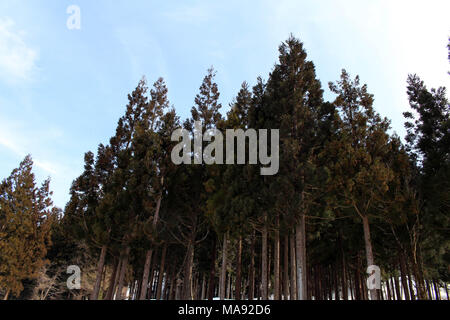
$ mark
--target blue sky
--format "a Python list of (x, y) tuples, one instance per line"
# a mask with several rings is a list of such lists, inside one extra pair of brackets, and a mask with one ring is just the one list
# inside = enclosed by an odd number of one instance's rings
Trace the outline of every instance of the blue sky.
[[(404, 136), (402, 112), (408, 109), (405, 84), (408, 73), (418, 73), (429, 87), (450, 86), (447, 40), (450, 35), (450, 2), (434, 0), (424, 1), (381, 1), (331, 0), (309, 1), (280, 0), (276, 1), (226, 1), (48, 0), (0, 1), (0, 178), (6, 178), (28, 152), (32, 154), (38, 181), (51, 176), (55, 204), (64, 208), (72, 180), (82, 172), (84, 153), (89, 150), (95, 151), (100, 142), (107, 143), (127, 102), (127, 97), (143, 75), (152, 83), (162, 75), (168, 84), (170, 101), (183, 119), (188, 116), (196, 94), (208, 67), (214, 65), (224, 112), (244, 80), (253, 85), (260, 74), (265, 80), (277, 58), (277, 46), (292, 33), (304, 42), (310, 58), (314, 61), (318, 76), (325, 88), (328, 82), (337, 80), (343, 67), (353, 75), (359, 74), (375, 97), (375, 106), (378, 112), (392, 120), (393, 130)], [(65, 26), (69, 15), (65, 12), (69, 5), (78, 5), (81, 11), (81, 30), (70, 30)], [(326, 97), (331, 100), (332, 96), (327, 92)]]

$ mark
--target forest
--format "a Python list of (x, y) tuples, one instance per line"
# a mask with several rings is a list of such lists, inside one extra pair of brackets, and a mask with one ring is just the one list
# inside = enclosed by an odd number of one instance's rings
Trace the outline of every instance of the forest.
[[(225, 115), (221, 113), (220, 94), (213, 67), (209, 68), (197, 92), (189, 119), (181, 119), (168, 99), (168, 88), (161, 77), (150, 86), (144, 77), (128, 96), (128, 103), (109, 141), (99, 142), (97, 150), (85, 152), (83, 172), (71, 184), (70, 199), (63, 209), (53, 206), (50, 179), (38, 184), (33, 171), (33, 161), (30, 154), (0, 183), (0, 299), (65, 300), (248, 300), (449, 300), (450, 263), (449, 249), (450, 177), (450, 107), (445, 88), (429, 89), (417, 74), (409, 74), (405, 88), (409, 99), (410, 110), (404, 113), (406, 137), (400, 137), (391, 129), (390, 120), (377, 113), (369, 87), (345, 70), (328, 87), (334, 95), (334, 101), (325, 101), (323, 85), (317, 77), (314, 63), (308, 59), (303, 43), (292, 35), (279, 46), (279, 58), (266, 80), (258, 76), (253, 86), (243, 82)], [(180, 142), (172, 140), (172, 132), (182, 127), (193, 136), (195, 121), (201, 121), (203, 130), (216, 129), (223, 133), (228, 129), (279, 129), (279, 171), (274, 175), (260, 175), (261, 164), (174, 164), (171, 158), (172, 150)], [(368, 266), (378, 266), (381, 271), (381, 288), (368, 287)], [(80, 269), (80, 287), (69, 287), (69, 265)]]

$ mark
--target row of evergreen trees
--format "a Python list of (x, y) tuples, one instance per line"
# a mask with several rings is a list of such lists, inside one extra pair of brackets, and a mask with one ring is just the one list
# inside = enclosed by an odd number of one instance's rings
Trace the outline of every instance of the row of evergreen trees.
[[(332, 103), (324, 100), (322, 86), (301, 42), (291, 36), (279, 49), (279, 60), (265, 82), (260, 77), (252, 88), (244, 81), (225, 118), (220, 112), (219, 92), (213, 68), (209, 69), (197, 94), (190, 118), (182, 123), (167, 98), (168, 89), (160, 77), (149, 90), (144, 78), (129, 96), (125, 114), (119, 119), (116, 132), (107, 145), (100, 144), (96, 153), (87, 152), (84, 157), (84, 172), (72, 182), (69, 201), (62, 214), (51, 208), (47, 182), (39, 189), (35, 188), (29, 156), (0, 186), (0, 288), (5, 296), (42, 298), (137, 299), (269, 299), (417, 299), (440, 298), (440, 288), (446, 291), (449, 278), (450, 142), (450, 107), (443, 88), (429, 90), (416, 75), (409, 76), (407, 90), (412, 110), (406, 113), (406, 144), (395, 134), (390, 133), (390, 123), (373, 109), (373, 96), (357, 77), (353, 79), (344, 69), (339, 80), (328, 85), (336, 97)], [(181, 126), (194, 135), (194, 121), (202, 121), (204, 129), (280, 129), (280, 167), (277, 176), (261, 176), (259, 165), (174, 165), (171, 160), (172, 149), (179, 142), (171, 141), (171, 133)], [(83, 284), (80, 290), (67, 290), (65, 268), (73, 264), (81, 266)], [(377, 264), (382, 270), (382, 290), (368, 290), (366, 267)]]

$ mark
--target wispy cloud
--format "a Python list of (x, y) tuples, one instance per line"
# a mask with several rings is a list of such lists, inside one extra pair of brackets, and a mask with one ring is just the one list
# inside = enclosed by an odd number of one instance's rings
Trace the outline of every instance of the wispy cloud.
[(175, 22), (186, 23), (195, 23), (204, 22), (213, 19), (212, 12), (213, 14), (211, 7), (206, 3), (199, 3), (194, 5), (188, 6), (189, 5), (182, 6), (178, 6), (175, 8), (171, 8), (171, 10), (166, 12), (165, 15), (167, 18)]
[(7, 83), (16, 83), (19, 81), (26, 81), (31, 80), (36, 68), (36, 62), (38, 58), (38, 53), (36, 49), (32, 48), (26, 44), (24, 31), (16, 30), (14, 21), (10, 18), (0, 18), (0, 80)]

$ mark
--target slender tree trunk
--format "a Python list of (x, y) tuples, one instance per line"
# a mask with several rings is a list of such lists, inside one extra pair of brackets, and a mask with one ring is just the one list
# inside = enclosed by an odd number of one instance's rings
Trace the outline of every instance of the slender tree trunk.
[(267, 277), (268, 299), (270, 299), (270, 293), (272, 286), (271, 276), (272, 258), (272, 249), (270, 245), (270, 241), (269, 234), (268, 235), (268, 244), (267, 248), (268, 252), (267, 265)]
[(429, 300), (433, 300), (432, 292), (431, 291), (430, 287), (429, 280), (425, 280), (426, 284), (427, 294), (428, 292), (428, 298)]
[(322, 284), (321, 269), (321, 265), (319, 264), (320, 265), (316, 265), (315, 269), (316, 281), (316, 286), (317, 292), (316, 290), (315, 300), (322, 300)]
[[(366, 255), (367, 263), (367, 267), (374, 265), (374, 262), (373, 253), (371, 240), (370, 231), (369, 221), (367, 216), (363, 216), (362, 218), (363, 222), (364, 238), (365, 242)], [(378, 299), (377, 290), (375, 289), (371, 289), (370, 292), (371, 300), (376, 300)]]
[(306, 243), (305, 216), (303, 212), (300, 218), (300, 222), (296, 225), (296, 256), (297, 278), (297, 300), (305, 300), (307, 296), (307, 280), (306, 257)]
[(348, 300), (348, 294), (347, 279), (346, 274), (347, 276), (345, 253), (343, 248), (342, 237), (341, 232), (339, 235), (339, 244), (341, 253), (342, 271), (341, 283), (342, 289), (343, 300)]
[(392, 300), (396, 300), (399, 298), (396, 296), (395, 287), (394, 281), (392, 277), (390, 277), (388, 281), (390, 281), (390, 285)]
[(400, 272), (401, 276), (401, 281), (405, 296), (406, 301), (407, 300), (410, 300), (409, 288), (407, 283), (406, 274), (405, 261), (404, 256), (402, 252), (400, 252), (399, 257)]
[(395, 288), (396, 292), (397, 300), (402, 300), (402, 296), (400, 287), (398, 277), (394, 275)]
[(297, 288), (296, 275), (297, 271), (296, 264), (296, 257), (295, 242), (295, 238), (294, 233), (291, 233), (290, 237), (291, 265), (291, 277), (290, 282), (291, 280), (290, 300), (295, 300), (297, 296)]
[(177, 276), (176, 269), (175, 265), (173, 265), (172, 270), (170, 281), (170, 288), (168, 294), (168, 300), (174, 300), (176, 288), (176, 284)]
[(165, 263), (167, 248), (167, 244), (166, 242), (163, 246), (161, 259), (160, 266), (159, 274), (158, 279), (157, 294), (156, 299), (159, 300), (161, 299), (163, 278), (164, 274)]
[(390, 300), (392, 300), (390, 288), (389, 279), (389, 277), (386, 282), (386, 283), (387, 299)]
[(140, 295), (139, 300), (145, 300), (146, 298), (148, 285), (148, 281), (150, 270), (151, 262), (153, 253), (153, 249), (149, 249), (151, 250), (147, 250), (146, 255), (143, 273), (141, 287), (141, 291)]
[(227, 274), (227, 284), (226, 289), (227, 287), (226, 294), (226, 299), (228, 299), (229, 301), (231, 294), (231, 274)]
[[(349, 286), (348, 286), (350, 294), (350, 300), (355, 300), (355, 293), (356, 295), (354, 288), (354, 283), (352, 281), (352, 277), (350, 272), (349, 270), (348, 276), (347, 278), (349, 282), (348, 281)], [(348, 295), (348, 292), (347, 293)]]
[(327, 269), (328, 271), (328, 290), (329, 300), (333, 300), (332, 293), (333, 283), (334, 279), (333, 274), (333, 270), (330, 264)]
[(334, 268), (331, 269), (333, 270), (334, 284), (335, 300), (340, 300), (339, 287), (338, 270), (338, 262), (336, 262)]
[[(141, 288), (141, 293), (139, 299), (140, 300), (145, 300), (147, 292), (146, 288), (148, 287), (148, 280), (150, 269), (151, 262), (153, 251), (153, 249), (149, 249), (151, 250), (147, 250), (142, 279)], [(159, 214), (161, 205), (162, 197), (162, 193), (161, 193), (158, 198), (155, 210), (155, 214), (153, 219), (152, 226), (155, 229), (157, 225), (159, 218)], [(164, 183), (164, 177), (162, 177), (161, 180), (161, 187)]]
[(208, 283), (208, 298), (209, 300), (213, 300), (214, 296), (215, 282), (215, 268), (216, 254), (216, 250), (217, 238), (214, 234), (212, 248), (212, 256), (211, 260), (210, 273)]
[(268, 232), (267, 221), (267, 217), (266, 215), (262, 234), (262, 248), (261, 261), (262, 265), (261, 272), (261, 286), (262, 284), (261, 292), (261, 296), (262, 300), (268, 300), (268, 245)]
[(447, 300), (449, 300), (449, 299), (448, 284), (446, 283), (444, 283), (445, 290), (446, 292)]
[(123, 284), (125, 275), (127, 268), (129, 252), (130, 252), (130, 247), (125, 248), (125, 252), (122, 258), (122, 262), (121, 269), (119, 275), (118, 284), (117, 300), (121, 300), (122, 298)]
[(421, 255), (419, 250), (412, 250), (412, 257), (411, 261), (414, 275), (414, 278), (417, 290), (418, 299), (427, 299), (427, 294), (425, 286), (425, 281), (424, 277), (423, 270), (421, 267), (421, 258), (420, 260)]
[(3, 298), (4, 301), (8, 300), (9, 295), (10, 293), (10, 289), (7, 289), (7, 290)]
[(360, 254), (358, 251), (357, 256), (357, 263), (354, 277), (355, 287), (355, 296), (356, 300), (360, 300), (363, 299), (360, 281)]
[(404, 256), (404, 264), (407, 276), (409, 292), (409, 297), (410, 295), (411, 300), (415, 300), (416, 297), (415, 296), (414, 287), (412, 281), (412, 275), (411, 271), (409, 267), (408, 258), (406, 254)]
[(106, 291), (107, 289), (105, 288), (107, 284), (105, 283), (107, 282), (106, 279), (108, 266), (107, 266), (105, 262), (102, 273), (102, 277), (101, 284), (99, 291), (101, 294), (101, 299), (104, 300), (106, 295)]
[(437, 300), (441, 300), (439, 287), (437, 283), (438, 282), (434, 280), (432, 281), (435, 293), (436, 299)]
[(189, 242), (187, 252), (186, 266), (185, 270), (183, 286), (183, 299), (186, 300), (192, 300), (192, 272), (193, 266), (194, 250), (194, 246), (192, 238)]
[(180, 296), (182, 281), (181, 279), (176, 279), (176, 285), (175, 296), (175, 300), (180, 300)]
[(362, 286), (363, 299), (365, 300), (369, 300), (368, 291), (366, 283), (366, 280), (365, 273), (360, 273), (361, 279), (360, 277), (360, 282)]
[(227, 266), (227, 241), (228, 243), (227, 231), (224, 235), (223, 239), (222, 256), (221, 276), (220, 277), (220, 292), (219, 294), (220, 300), (224, 300), (226, 295), (226, 279), (227, 274), (226, 270)]
[(117, 269), (119, 266), (119, 260), (115, 261), (114, 260), (114, 264), (113, 269), (111, 274), (111, 278), (109, 280), (109, 285), (108, 290), (106, 293), (105, 300), (112, 300), (112, 298), (114, 291), (114, 286), (116, 278), (117, 270)]
[(284, 300), (287, 300), (289, 296), (289, 236), (287, 233), (284, 237), (284, 262), (283, 264), (284, 268), (283, 277), (284, 275), (283, 282), (284, 296)]
[(117, 287), (119, 279), (121, 267), (122, 265), (122, 255), (121, 255), (118, 260), (117, 270), (114, 278), (114, 282), (112, 287), (112, 291), (111, 300), (114, 300), (116, 295)]
[(279, 229), (279, 225), (278, 216), (277, 218), (277, 223), (275, 232), (274, 255), (274, 300), (280, 300), (280, 240)]
[(198, 290), (198, 273), (194, 273), (193, 276), (193, 281), (192, 296), (192, 300), (198, 300), (197, 296)]
[(251, 250), (251, 257), (249, 275), (249, 300), (254, 300), (255, 294), (255, 230), (253, 230), (251, 241), (251, 247), (250, 252)]
[(206, 275), (207, 274), (203, 273), (202, 282), (201, 292), (201, 296), (200, 298), (201, 300), (205, 300), (206, 292)]
[(240, 236), (238, 241), (237, 248), (237, 262), (236, 260), (237, 268), (236, 274), (235, 293), (235, 299), (237, 300), (241, 300), (241, 286), (242, 260), (242, 237)]
[(153, 298), (154, 286), (154, 280), (156, 271), (157, 255), (157, 251), (155, 250), (153, 259), (151, 264), (149, 278), (150, 276), (148, 288), (146, 289), (147, 291), (147, 297), (148, 299), (152, 299)]
[(129, 300), (133, 300), (133, 298), (135, 287), (135, 281), (132, 281), (131, 284), (130, 291), (130, 295)]
[(93, 291), (91, 295), (91, 300), (97, 300), (98, 298), (101, 282), (105, 260), (106, 255), (107, 251), (107, 247), (108, 246), (104, 245), (101, 250), (100, 257), (98, 262), (96, 276), (96, 280), (94, 286)]

